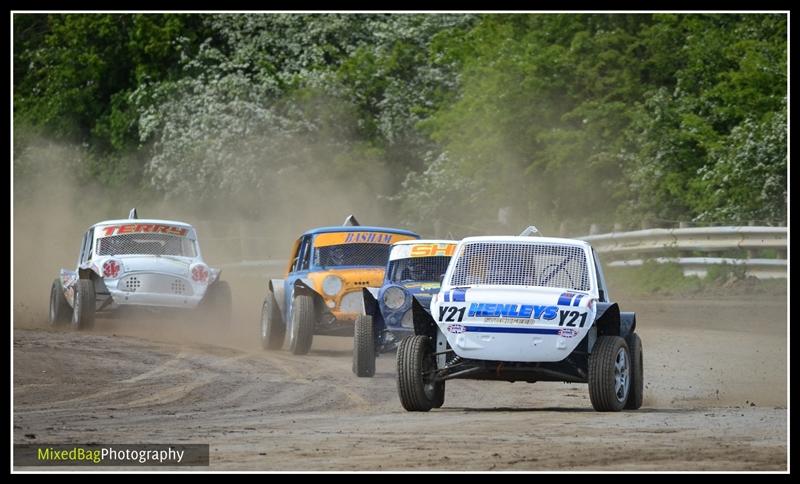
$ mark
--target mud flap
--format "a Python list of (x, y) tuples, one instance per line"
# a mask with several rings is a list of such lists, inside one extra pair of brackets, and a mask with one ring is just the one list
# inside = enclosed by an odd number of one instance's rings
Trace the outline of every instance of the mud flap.
[(102, 310), (109, 306), (113, 303), (113, 300), (103, 278), (94, 278), (94, 282), (96, 299), (96, 311)]
[(376, 337), (385, 329), (385, 324), (377, 297), (380, 290), (376, 288), (362, 287), (363, 309), (363, 313), (372, 317), (373, 326)]
[[(329, 334), (324, 330), (331, 324), (336, 325), (336, 318), (326, 305), (323, 297), (310, 286), (299, 279), (294, 282), (292, 298), (296, 294), (303, 294), (310, 295), (314, 302), (314, 310), (316, 321), (315, 330), (314, 334)], [(291, 315), (286, 316), (291, 318)]]
[(373, 288), (364, 287), (362, 290), (363, 306), (363, 310), (364, 314), (372, 316), (373, 318), (380, 313), (380, 310), (377, 298), (377, 290)]
[(419, 302), (416, 298), (412, 298), (412, 311), (414, 330), (415, 334), (427, 336), (434, 341), (437, 339), (438, 326), (430, 314)]
[(597, 329), (597, 336), (610, 335), (620, 336), (620, 312), (617, 303), (609, 303), (599, 302), (596, 304), (597, 308), (594, 323), (594, 325)]
[[(299, 279), (294, 282), (294, 285), (292, 297), (296, 294), (303, 294), (310, 295), (314, 301), (314, 307), (318, 320), (326, 306), (325, 306), (323, 297), (311, 287)], [(332, 315), (329, 310), (327, 313)]]

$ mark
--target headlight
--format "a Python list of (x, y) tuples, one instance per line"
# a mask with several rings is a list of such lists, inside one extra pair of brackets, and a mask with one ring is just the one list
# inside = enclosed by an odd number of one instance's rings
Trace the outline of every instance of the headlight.
[(323, 281), (322, 285), (322, 289), (325, 294), (329, 296), (335, 296), (341, 291), (342, 287), (342, 280), (340, 277), (333, 275), (327, 275)]
[(386, 289), (383, 295), (383, 299), (384, 303), (388, 308), (393, 309), (398, 309), (402, 307), (405, 303), (406, 299), (406, 291), (397, 286), (393, 286)]

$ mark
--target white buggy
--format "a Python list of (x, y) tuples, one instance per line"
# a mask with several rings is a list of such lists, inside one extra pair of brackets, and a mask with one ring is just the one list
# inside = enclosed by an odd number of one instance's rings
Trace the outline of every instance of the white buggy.
[(426, 411), (444, 404), (445, 381), (456, 378), (511, 381), (555, 381), (587, 383), (592, 404), (596, 411), (615, 411), (640, 408), (643, 395), (643, 361), (641, 340), (635, 332), (636, 318), (634, 313), (620, 311), (618, 305), (611, 301), (597, 254), (587, 242), (570, 239), (533, 236), (537, 231), (532, 226), (520, 236), (486, 236), (465, 238), (458, 245), (450, 262), (439, 293), (431, 300), (431, 313), (415, 312), (414, 335), (401, 340), (397, 354), (398, 393), (403, 407), (410, 411)]
[(112, 311), (122, 307), (134, 307), (154, 309), (197, 309), (203, 318), (227, 322), (231, 312), (231, 292), (227, 282), (219, 280), (220, 271), (210, 267), (203, 261), (194, 228), (189, 224), (173, 221), (137, 218), (135, 208), (127, 219), (103, 221), (90, 227), (83, 237), (76, 270), (61, 269), (60, 276), (53, 281), (51, 288), (49, 318), (50, 324), (55, 326), (71, 322), (72, 329), (88, 329), (94, 325), (96, 311)]

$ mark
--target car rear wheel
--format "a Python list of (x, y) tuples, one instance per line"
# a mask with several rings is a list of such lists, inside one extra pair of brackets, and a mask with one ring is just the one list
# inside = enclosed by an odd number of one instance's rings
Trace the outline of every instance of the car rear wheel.
[(94, 326), (95, 316), (95, 290), (93, 281), (88, 279), (79, 279), (75, 285), (74, 294), (71, 327), (76, 330), (83, 330), (90, 329)]
[(354, 325), (353, 360), (353, 372), (360, 377), (373, 377), (375, 372), (376, 348), (375, 335), (372, 317), (368, 315), (359, 315), (356, 319)]
[(291, 326), (289, 338), (289, 349), (293, 355), (303, 355), (308, 353), (311, 347), (313, 339), (313, 334), (316, 322), (313, 299), (310, 295), (300, 294), (294, 297), (292, 308), (291, 321)]
[(445, 381), (435, 381), (434, 376), (436, 365), (433, 346), (429, 337), (420, 335), (407, 336), (401, 341), (397, 351), (397, 387), (402, 406), (408, 411), (428, 411), (442, 406), (444, 402), (445, 388)]
[(286, 329), (272, 292), (268, 291), (262, 306), (261, 323), (261, 345), (264, 350), (273, 350), (280, 349), (283, 344)]
[(51, 287), (49, 314), (49, 322), (51, 326), (61, 326), (70, 321), (71, 314), (70, 313), (71, 309), (64, 295), (63, 289), (59, 278), (55, 278)]
[(638, 334), (634, 333), (628, 339), (628, 343), (630, 352), (631, 366), (631, 380), (629, 394), (624, 408), (634, 410), (640, 408), (643, 402), (643, 352), (641, 339)]
[(631, 365), (629, 349), (625, 340), (618, 336), (599, 336), (593, 348), (589, 360), (589, 368), (588, 383), (591, 403), (596, 411), (621, 411), (628, 400), (631, 384)]

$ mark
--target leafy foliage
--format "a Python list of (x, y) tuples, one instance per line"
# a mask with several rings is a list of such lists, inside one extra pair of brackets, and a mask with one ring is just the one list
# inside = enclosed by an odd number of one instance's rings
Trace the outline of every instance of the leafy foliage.
[(372, 201), (391, 221), (434, 232), (473, 233), (494, 225), (501, 209), (512, 208), (509, 224), (523, 226), (533, 222), (551, 232), (563, 219), (583, 224), (693, 221), (707, 223), (783, 222), (787, 216), (787, 23), (785, 14), (502, 14), (206, 14), (14, 14), (14, 120), (17, 128), (36, 135), (15, 134), (14, 169), (21, 187), (37, 169), (30, 150), (42, 136), (78, 145), (74, 162), (81, 177), (108, 187), (137, 186), (168, 199), (190, 199), (209, 206), (232, 201), (245, 214), (308, 189), (333, 195), (343, 182)]

